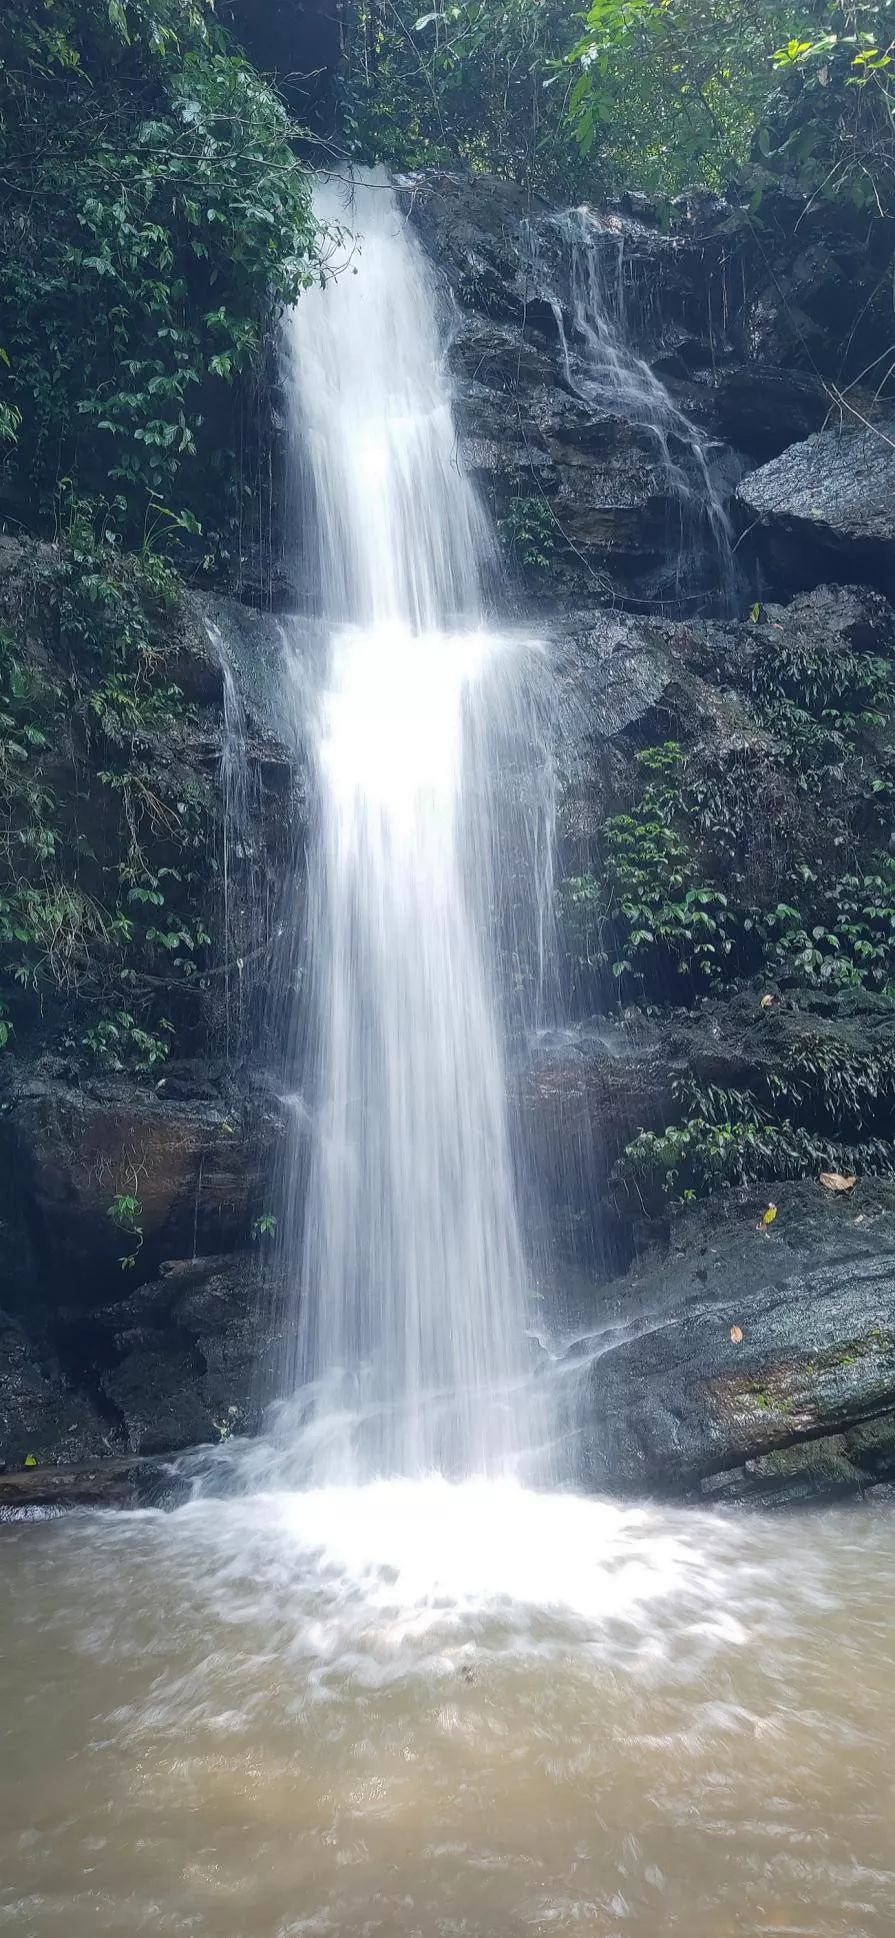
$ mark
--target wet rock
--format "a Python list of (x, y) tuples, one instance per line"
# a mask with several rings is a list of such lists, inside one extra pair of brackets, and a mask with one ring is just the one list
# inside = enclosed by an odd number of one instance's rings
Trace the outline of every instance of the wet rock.
[(73, 1508), (125, 1508), (172, 1506), (187, 1496), (188, 1486), (173, 1469), (151, 1461), (110, 1457), (91, 1461), (80, 1460), (70, 1465), (40, 1465), (20, 1471), (0, 1472), (0, 1523), (51, 1516)]
[(575, 587), (600, 600), (615, 584), (620, 592), (643, 599), (671, 586), (675, 565), (669, 562), (669, 519), (674, 516), (668, 479), (651, 433), (618, 415), (593, 409), (567, 390), (559, 368), (519, 333), (490, 325), (483, 329), (464, 326), (450, 351), (453, 368), (468, 372), (460, 384), (457, 407), (461, 454), (466, 468), (485, 497), (512, 553), (516, 520), (532, 506), (542, 530), (538, 548), (544, 562), (529, 576), (528, 593), (556, 599), (562, 587)]
[(25, 1463), (72, 1462), (103, 1454), (110, 1446), (107, 1424), (83, 1394), (70, 1389), (50, 1348), (40, 1345), (18, 1321), (0, 1312), (0, 1474), (25, 1468)]
[[(461, 456), (502, 528), (509, 561), (524, 582), (526, 598), (565, 604), (572, 595), (600, 601), (610, 594), (639, 605), (678, 602), (683, 584), (703, 586), (709, 569), (700, 532), (691, 532), (685, 476), (693, 455), (687, 448), (664, 450), (635, 408), (599, 408), (590, 397), (569, 306), (569, 267), (561, 217), (517, 188), (490, 178), (434, 173), (410, 180), (402, 193), (409, 216), (449, 287), (456, 306), (447, 354), (454, 377)], [(712, 359), (680, 320), (684, 307), (677, 267), (684, 246), (630, 214), (610, 209), (594, 234), (606, 249), (608, 273), (624, 282), (632, 337), (660, 361), (672, 348), (685, 377)], [(515, 546), (514, 530), (533, 507), (540, 534), (536, 547)], [(656, 319), (657, 281), (667, 275), (681, 300), (665, 292), (673, 320)], [(702, 411), (707, 390), (696, 383), (697, 404)]]
[(255, 1253), (245, 1252), (234, 1256), (167, 1263), (159, 1279), (141, 1288), (125, 1305), (94, 1316), (99, 1358), (110, 1362), (101, 1373), (102, 1395), (120, 1418), (125, 1446), (138, 1454), (151, 1455), (219, 1441), (238, 1433), (258, 1430), (263, 1402), (272, 1395), (283, 1324), (282, 1298), (276, 1278)]
[(848, 1456), (846, 1435), (832, 1435), (821, 1439), (807, 1440), (745, 1461), (742, 1467), (704, 1478), (693, 1498), (710, 1505), (726, 1505), (765, 1509), (781, 1506), (804, 1506), (823, 1501), (864, 1497), (869, 1479)]
[(889, 590), (895, 587), (895, 443), (890, 422), (873, 428), (861, 426), (820, 431), (745, 478), (738, 488), (737, 498), (747, 515), (756, 522), (758, 541), (776, 581), (785, 586), (805, 586), (832, 574), (859, 580), (862, 574)]
[[(600, 1303), (624, 1331), (594, 1357), (584, 1377), (589, 1417), (583, 1429), (582, 1468), (591, 1484), (628, 1492), (772, 1502), (857, 1492), (886, 1475), (895, 1403), (895, 1185), (864, 1180), (843, 1204), (814, 1183), (776, 1187), (778, 1217), (769, 1229), (760, 1225), (763, 1196), (747, 1189), (706, 1206), (674, 1227), (666, 1257), (618, 1282)], [(879, 1420), (887, 1425), (863, 1441), (864, 1424)], [(830, 1442), (823, 1453), (806, 1452), (806, 1443)]]
[(805, 201), (795, 188), (773, 181), (759, 165), (743, 188), (762, 190), (759, 223), (742, 207), (697, 225), (710, 252), (720, 243), (724, 254), (727, 330), (735, 348), (757, 364), (796, 373), (819, 375), (834, 391), (856, 384), (866, 372), (885, 368), (891, 339), (891, 303), (887, 284), (895, 227), (890, 219), (867, 220), (865, 212), (849, 206), (847, 199)]
[(520, 323), (525, 315), (530, 280), (526, 275), (525, 233), (530, 219), (547, 206), (518, 186), (495, 177), (434, 170), (406, 178), (400, 190), (402, 203), (429, 254), (443, 271), (460, 305), (486, 316)]
[[(273, 1397), (284, 1345), (285, 1309), (282, 1285), (272, 1265), (255, 1248), (230, 1255), (167, 1261), (156, 1279), (132, 1287), (119, 1273), (116, 1298), (88, 1307), (69, 1307), (16, 1319), (0, 1316), (0, 1468), (13, 1477), (37, 1466), (65, 1470), (105, 1457), (164, 1455), (258, 1429), (263, 1405)], [(64, 1478), (52, 1486), (64, 1492)]]
[[(6, 1070), (0, 1109), (0, 1222), (12, 1252), (9, 1287), (26, 1301), (94, 1304), (121, 1291), (121, 1254), (137, 1252), (144, 1275), (167, 1257), (195, 1249), (218, 1252), (247, 1242), (253, 1219), (261, 1214), (274, 1151), (278, 1144), (278, 1121), (261, 1100), (235, 1094), (227, 1100), (193, 1095), (183, 1102), (120, 1077), (72, 1086), (62, 1061), (47, 1058), (35, 1066)], [(141, 1246), (115, 1225), (109, 1209), (119, 1193), (138, 1199)]]

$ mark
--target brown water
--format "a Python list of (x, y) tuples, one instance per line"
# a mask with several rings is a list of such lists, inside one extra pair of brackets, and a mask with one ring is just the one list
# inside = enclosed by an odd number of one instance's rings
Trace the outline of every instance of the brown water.
[(895, 1929), (895, 1520), (882, 1510), (739, 1519), (672, 1511), (633, 1511), (499, 1485), (434, 1482), (196, 1502), (172, 1515), (88, 1516), (0, 1530), (0, 1742), (0, 1931), (42, 1938), (188, 1933), (200, 1938), (293, 1938), (293, 1934), (378, 1934), (391, 1938), (509, 1938), (509, 1934), (588, 1934), (588, 1938), (890, 1937)]

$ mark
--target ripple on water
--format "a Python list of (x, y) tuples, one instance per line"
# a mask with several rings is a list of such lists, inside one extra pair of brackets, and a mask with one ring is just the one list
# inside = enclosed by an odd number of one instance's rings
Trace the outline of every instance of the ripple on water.
[(174, 1515), (82, 1516), (4, 1533), (2, 1719), (0, 1930), (72, 1938), (147, 1930), (268, 1938), (299, 1930), (385, 1934), (562, 1932), (640, 1938), (678, 1929), (693, 1938), (800, 1932), (815, 1938), (891, 1938), (891, 1735), (895, 1712), (895, 1667), (889, 1620), (895, 1576), (892, 1522), (882, 1514), (733, 1519), (530, 1492), (512, 1483), (430, 1480), (198, 1500)]

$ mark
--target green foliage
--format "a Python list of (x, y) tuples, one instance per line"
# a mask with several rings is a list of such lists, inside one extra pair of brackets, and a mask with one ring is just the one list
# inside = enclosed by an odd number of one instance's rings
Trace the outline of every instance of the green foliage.
[(803, 1037), (787, 1056), (780, 1070), (771, 1074), (767, 1083), (771, 1099), (784, 1102), (792, 1115), (840, 1134), (846, 1126), (857, 1131), (869, 1124), (891, 1125), (895, 1094), (895, 1051), (883, 1048), (860, 1052), (841, 1039), (817, 1034)]
[(596, 150), (603, 170), (617, 181), (632, 180), (645, 187), (673, 192), (697, 180), (723, 189), (733, 167), (744, 160), (774, 84), (772, 55), (798, 13), (791, 5), (758, 0), (594, 0), (585, 17), (585, 30), (568, 59), (577, 73), (568, 108), (584, 155)]
[(308, 276), (316, 238), (305, 173), (293, 152), (286, 112), (269, 88), (223, 39), (204, 0), (11, 0), (0, 19), (0, 235), (4, 261), (0, 313), (5, 398), (0, 409), (0, 457), (5, 449), (7, 472), (49, 518), (59, 477), (74, 476), (81, 491), (112, 488), (119, 494), (117, 517), (130, 542), (139, 544), (153, 526), (196, 533), (202, 521), (210, 548), (225, 548), (219, 501), (239, 475), (230, 385), (252, 379), (272, 307), (293, 300)]
[(269, 1212), (265, 1212), (253, 1222), (252, 1231), (253, 1238), (257, 1241), (268, 1239), (273, 1239), (276, 1235), (278, 1224), (277, 1216)]
[(519, 566), (529, 573), (536, 574), (548, 570), (553, 562), (557, 530), (555, 518), (549, 503), (541, 496), (514, 496), (511, 500), (506, 515), (500, 522), (501, 534)]
[(402, 0), (362, 0), (349, 29), (345, 121), (357, 151), (403, 167), (450, 164), (459, 158), (556, 194), (596, 196), (634, 184), (667, 196), (698, 182), (723, 190), (750, 158), (753, 214), (768, 187), (785, 178), (807, 197), (845, 198), (860, 207), (891, 210), (895, 160), (891, 88), (895, 0), (593, 0), (582, 16), (552, 0), (441, 0), (420, 15)]
[(718, 979), (734, 945), (735, 919), (725, 892), (706, 879), (698, 856), (673, 821), (680, 812), (681, 748), (676, 742), (641, 751), (638, 762), (644, 781), (639, 798), (629, 811), (612, 816), (603, 827), (601, 875), (572, 878), (564, 887), (566, 931), (574, 953), (591, 968), (610, 963), (614, 977), (632, 976), (643, 989), (662, 994), (673, 976), (687, 977), (696, 986)]
[(660, 1132), (642, 1130), (626, 1147), (614, 1174), (619, 1188), (653, 1210), (673, 1200), (686, 1203), (738, 1185), (816, 1177), (822, 1169), (895, 1175), (895, 1145), (890, 1139), (868, 1138), (852, 1145), (784, 1117), (775, 1120), (751, 1092), (689, 1082), (678, 1086), (678, 1100), (684, 1119)]
[(582, 184), (582, 172), (573, 129), (562, 110), (573, 79), (562, 70), (577, 34), (575, 14), (562, 0), (461, 0), (424, 11), (401, 0), (359, 0), (348, 33), (343, 123), (357, 153), (401, 167), (450, 166), (460, 160), (558, 195), (574, 193)]
[(202, 980), (210, 936), (198, 902), (207, 901), (208, 790), (182, 769), (175, 755), (190, 713), (168, 672), (170, 656), (181, 648), (183, 625), (179, 583), (169, 567), (149, 552), (121, 554), (108, 524), (76, 505), (69, 514), (70, 541), (58, 550), (36, 549), (18, 582), (16, 623), (0, 626), (0, 987), (17, 1015), (26, 996), (39, 1008), (53, 991), (86, 1006), (88, 1027), (69, 1038), (107, 1068), (147, 1073), (168, 1055), (178, 1013), (176, 993)]
[(748, 688), (759, 720), (781, 743), (788, 770), (802, 791), (837, 808), (847, 799), (847, 780), (856, 778), (862, 762), (870, 771), (861, 784), (865, 800), (878, 803), (891, 787), (893, 678), (891, 662), (881, 656), (852, 651), (840, 646), (770, 636), (752, 661)]
[(784, 176), (806, 196), (830, 200), (845, 196), (860, 207), (890, 207), (895, 168), (892, 117), (891, 51), (895, 26), (893, 0), (594, 0), (585, 18), (585, 32), (568, 58), (578, 74), (568, 104), (584, 154), (596, 147), (602, 166), (617, 178), (668, 191), (699, 181), (722, 189), (751, 153), (755, 153), (753, 211), (758, 211), (764, 189)]
[(815, 0), (802, 9), (800, 25), (775, 53), (774, 68), (785, 89), (781, 110), (769, 114), (760, 138), (753, 205), (758, 206), (764, 186), (784, 175), (799, 193), (821, 202), (844, 201), (871, 214), (895, 213), (895, 93), (892, 60), (895, 43), (895, 5), (892, 0)]
[(802, 908), (782, 901), (769, 911), (752, 913), (745, 921), (762, 939), (765, 961), (776, 971), (806, 985), (839, 987), (866, 986), (895, 996), (895, 858), (880, 854), (874, 872), (846, 872), (827, 881), (820, 866), (799, 865), (793, 887), (801, 891)]
[(116, 1193), (107, 1208), (107, 1214), (117, 1229), (135, 1241), (131, 1251), (122, 1255), (119, 1262), (123, 1270), (134, 1268), (144, 1241), (144, 1235), (141, 1222), (143, 1213), (141, 1201), (136, 1194), (136, 1181), (132, 1191)]
[[(641, 782), (632, 805), (603, 824), (598, 870), (566, 879), (561, 890), (565, 934), (578, 978), (629, 977), (644, 996), (674, 1001), (681, 976), (695, 990), (724, 987), (735, 974), (768, 973), (789, 987), (864, 987), (895, 996), (895, 856), (865, 851), (863, 864), (849, 860), (847, 820), (825, 854), (798, 861), (767, 903), (757, 905), (746, 892), (743, 862), (753, 840), (754, 754), (747, 746), (728, 757), (667, 742), (637, 754)], [(799, 764), (793, 735), (786, 744), (790, 770), (811, 793), (848, 774), (853, 789), (869, 746), (886, 745), (892, 677), (888, 660), (807, 645), (763, 650), (750, 668), (751, 689), (759, 714), (781, 732), (781, 709), (790, 709), (817, 736)]]
[(880, 725), (892, 700), (893, 680), (891, 661), (874, 654), (850, 651), (838, 644), (814, 644), (808, 638), (794, 639), (785, 636), (768, 640), (753, 661), (750, 674), (751, 691), (761, 706), (772, 707), (783, 701), (798, 706), (820, 720), (829, 720), (835, 726), (851, 731), (856, 724)]
[(103, 1017), (84, 1034), (83, 1043), (103, 1068), (116, 1072), (132, 1068), (142, 1072), (149, 1071), (168, 1057), (174, 1026), (167, 1018), (160, 1018), (157, 1034), (143, 1029), (130, 1013), (118, 1010), (111, 1016)]

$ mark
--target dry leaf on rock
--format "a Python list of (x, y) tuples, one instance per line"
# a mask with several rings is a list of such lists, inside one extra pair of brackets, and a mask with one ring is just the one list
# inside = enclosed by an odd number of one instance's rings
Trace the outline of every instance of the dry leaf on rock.
[(819, 1182), (829, 1191), (836, 1193), (843, 1193), (851, 1191), (856, 1182), (856, 1176), (843, 1174), (838, 1172), (824, 1172), (819, 1175)]
[(730, 1330), (730, 1337), (733, 1343), (740, 1344), (743, 1339), (743, 1330), (737, 1325), (733, 1325)]

